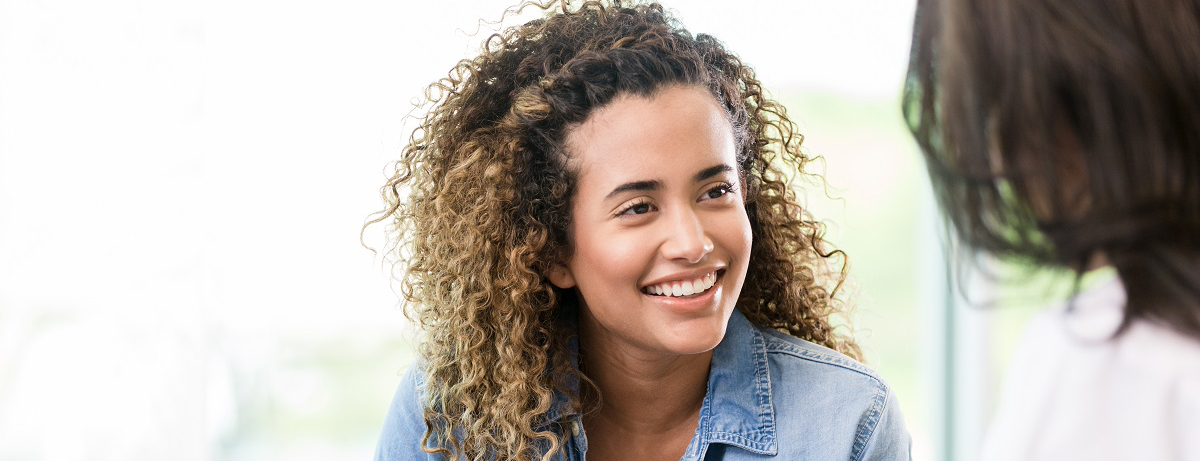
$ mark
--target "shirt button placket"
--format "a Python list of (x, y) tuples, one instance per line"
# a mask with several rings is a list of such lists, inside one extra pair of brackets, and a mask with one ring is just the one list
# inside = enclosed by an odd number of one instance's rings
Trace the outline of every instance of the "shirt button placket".
[(581, 422), (578, 418), (572, 421), (571, 428), (573, 442), (572, 446), (574, 454), (573, 459), (580, 461), (584, 461), (586, 458), (586, 440)]

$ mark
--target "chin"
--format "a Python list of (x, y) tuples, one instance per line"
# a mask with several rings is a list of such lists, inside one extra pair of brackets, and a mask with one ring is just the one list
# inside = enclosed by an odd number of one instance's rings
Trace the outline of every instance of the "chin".
[(693, 319), (682, 324), (675, 325), (670, 328), (664, 328), (660, 337), (661, 344), (670, 351), (681, 355), (689, 355), (703, 353), (714, 349), (723, 339), (726, 331), (729, 315), (724, 315), (719, 318)]

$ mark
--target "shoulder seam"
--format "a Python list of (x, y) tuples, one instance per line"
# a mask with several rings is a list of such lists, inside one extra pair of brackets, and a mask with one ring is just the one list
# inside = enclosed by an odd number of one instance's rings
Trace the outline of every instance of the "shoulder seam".
[(885, 391), (882, 396), (883, 404), (878, 405), (878, 396), (875, 403), (873, 403), (871, 410), (875, 410), (877, 404), (879, 409), (868, 418), (867, 435), (862, 439), (862, 445), (854, 447), (857, 452), (852, 456), (852, 461), (859, 461), (866, 452), (874, 433), (877, 428), (882, 417), (891, 401), (891, 392)]
[(773, 341), (766, 341), (767, 353), (781, 353), (793, 356), (804, 360), (838, 367), (857, 372), (874, 380), (886, 390), (890, 387), (878, 374), (864, 365), (848, 357), (840, 355), (834, 355), (798, 345), (774, 335), (769, 335)]

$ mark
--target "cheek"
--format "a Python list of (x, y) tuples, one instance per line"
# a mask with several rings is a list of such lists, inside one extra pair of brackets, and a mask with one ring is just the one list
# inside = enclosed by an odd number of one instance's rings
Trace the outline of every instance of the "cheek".
[(646, 238), (629, 233), (615, 232), (597, 232), (577, 240), (572, 270), (575, 275), (582, 291), (593, 287), (603, 290), (624, 285), (635, 286), (646, 263), (652, 255)]
[(714, 237), (719, 240), (719, 244), (729, 252), (732, 259), (743, 262), (748, 261), (752, 245), (753, 234), (745, 209), (738, 208), (732, 215), (718, 221), (717, 225), (714, 229)]

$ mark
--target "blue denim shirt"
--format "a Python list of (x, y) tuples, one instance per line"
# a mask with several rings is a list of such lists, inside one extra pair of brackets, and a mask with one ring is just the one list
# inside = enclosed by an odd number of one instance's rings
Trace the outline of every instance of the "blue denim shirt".
[[(706, 394), (700, 411), (699, 424), (682, 460), (897, 460), (911, 460), (911, 442), (893, 392), (879, 376), (858, 362), (832, 350), (780, 332), (755, 327), (736, 309), (732, 316), (724, 340), (714, 349)], [(423, 381), (414, 365), (404, 376), (387, 415), (375, 456), (376, 461), (443, 459), (421, 451), (420, 442), (425, 429), (420, 396)], [(588, 440), (578, 415), (573, 420), (570, 439), (560, 460), (585, 460)]]

